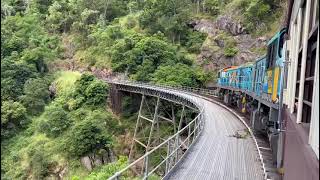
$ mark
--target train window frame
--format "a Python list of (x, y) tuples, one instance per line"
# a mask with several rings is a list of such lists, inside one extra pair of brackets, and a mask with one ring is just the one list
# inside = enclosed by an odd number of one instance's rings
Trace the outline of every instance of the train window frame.
[(273, 42), (268, 45), (268, 50), (267, 57), (268, 65), (267, 69), (274, 67), (275, 63), (276, 65), (277, 53), (278, 55), (277, 48), (279, 40), (277, 37), (277, 39), (273, 41)]
[(273, 48), (272, 44), (271, 43), (268, 47), (267, 54), (267, 59), (268, 63), (267, 66), (268, 66), (267, 68), (268, 70), (271, 65), (270, 61), (271, 57), (270, 59), (270, 54), (272, 54)]
[(278, 43), (279, 48), (278, 49), (278, 57), (281, 58), (282, 56), (282, 51), (284, 44), (284, 37), (285, 33), (282, 33), (279, 38)]

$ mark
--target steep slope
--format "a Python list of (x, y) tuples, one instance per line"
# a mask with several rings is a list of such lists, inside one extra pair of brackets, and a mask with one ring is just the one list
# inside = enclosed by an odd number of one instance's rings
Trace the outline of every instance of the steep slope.
[[(266, 53), (266, 45), (268, 41), (281, 27), (281, 20), (283, 19), (285, 3), (281, 1), (279, 6), (273, 9), (270, 5), (268, 11), (269, 16), (259, 18), (255, 20), (250, 13), (258, 13), (263, 10), (263, 6), (258, 3), (262, 1), (253, 1), (237, 0), (233, 0), (221, 7), (220, 13), (215, 16), (215, 18), (197, 18), (188, 24), (195, 30), (204, 33), (208, 35), (201, 48), (200, 54), (196, 58), (199, 65), (207, 71), (216, 71), (221, 68), (233, 65), (240, 65), (245, 63), (254, 61), (259, 57)], [(253, 23), (258, 20), (253, 28), (250, 23)], [(256, 9), (255, 11), (251, 10), (253, 5)]]

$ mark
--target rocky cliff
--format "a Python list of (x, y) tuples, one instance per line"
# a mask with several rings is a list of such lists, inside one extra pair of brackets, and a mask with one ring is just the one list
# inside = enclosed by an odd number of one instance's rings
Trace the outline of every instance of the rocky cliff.
[(268, 36), (254, 37), (249, 34), (241, 23), (235, 20), (230, 16), (225, 15), (221, 15), (214, 20), (203, 19), (191, 21), (190, 25), (194, 30), (205, 33), (208, 35), (206, 39), (201, 48), (201, 53), (197, 57), (197, 63), (201, 65), (206, 71), (215, 71), (221, 68), (232, 65), (239, 65), (248, 62), (254, 61), (259, 57), (265, 54), (266, 45), (269, 38)]

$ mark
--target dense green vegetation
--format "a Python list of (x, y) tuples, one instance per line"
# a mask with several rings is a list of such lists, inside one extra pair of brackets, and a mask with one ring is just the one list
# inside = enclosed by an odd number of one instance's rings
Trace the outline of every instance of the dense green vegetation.
[[(150, 81), (164, 84), (202, 87), (213, 77), (211, 73), (206, 73), (194, 62), (207, 35), (188, 28), (188, 23), (194, 19), (203, 17), (213, 19), (231, 6), (239, 8), (244, 15), (241, 19), (250, 32), (263, 32), (258, 28), (272, 20), (274, 12), (278, 7), (277, 1), (269, 0), (205, 0), (101, 0), (3, 0), (1, 4), (1, 145), (3, 151), (1, 155), (1, 179), (42, 179), (62, 176), (67, 179), (104, 179), (127, 164), (127, 159), (119, 155), (128, 155), (120, 151), (125, 144), (117, 138), (121, 135), (125, 135), (125, 130), (133, 128), (132, 117), (137, 110), (134, 104), (127, 103), (126, 111), (120, 119), (111, 113), (106, 106), (109, 88), (105, 83), (90, 74), (67, 71), (52, 71), (49, 67), (56, 62), (67, 64), (71, 58), (78, 65), (94, 67), (127, 74), (131, 79), (141, 81)], [(99, 156), (115, 150), (120, 158), (115, 163), (105, 162), (103, 166), (93, 167), (92, 173), (81, 164), (80, 159), (93, 154)], [(234, 41), (225, 34), (226, 44), (224, 55), (235, 56), (238, 52)]]

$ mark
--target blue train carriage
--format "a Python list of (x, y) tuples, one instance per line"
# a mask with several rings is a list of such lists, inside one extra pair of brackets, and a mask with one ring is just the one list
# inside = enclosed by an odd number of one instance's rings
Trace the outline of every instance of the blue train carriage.
[(230, 87), (230, 71), (228, 70), (233, 69), (238, 67), (236, 66), (229, 66), (231, 67), (227, 67), (222, 69), (218, 71), (218, 85), (222, 87)]
[(284, 40), (284, 36), (286, 32), (286, 29), (283, 29), (277, 33), (268, 43), (268, 47), (266, 59), (266, 66), (263, 83), (262, 98), (263, 99), (273, 103), (278, 103), (280, 92), (281, 86), (280, 88), (281, 72), (281, 67), (283, 67), (284, 57), (284, 52), (283, 48)]
[[(256, 60), (255, 64), (247, 64), (242, 66), (222, 69), (219, 76), (221, 85), (220, 93), (220, 97), (226, 104), (236, 106), (242, 110), (242, 112), (246, 112), (250, 113), (250, 119), (252, 128), (256, 131), (258, 131), (268, 136), (273, 158), (277, 159), (278, 154), (279, 130), (280, 120), (278, 120), (279, 110), (276, 104), (280, 96), (281, 84), (282, 77), (281, 70), (284, 60), (284, 36), (287, 30), (283, 29), (274, 36), (268, 43), (268, 50), (266, 55)], [(259, 98), (252, 97), (246, 93), (239, 92), (238, 90), (253, 92), (254, 96), (258, 96)]]
[(253, 85), (253, 90), (252, 90), (255, 94), (256, 96), (260, 97), (262, 93), (263, 88), (263, 84), (265, 75), (266, 67), (266, 55), (265, 55), (256, 60), (255, 64), (254, 65), (254, 74)]
[(239, 70), (238, 66), (234, 66), (232, 67), (227, 69), (226, 71), (229, 77), (229, 79), (228, 86), (235, 89), (239, 89), (240, 88), (239, 83), (239, 78), (238, 73), (239, 75)]
[(248, 91), (252, 92), (252, 88), (253, 74), (253, 70), (254, 64), (251, 62), (249, 62), (245, 64), (240, 66), (238, 69), (238, 85), (239, 89), (240, 89), (244, 91)]

